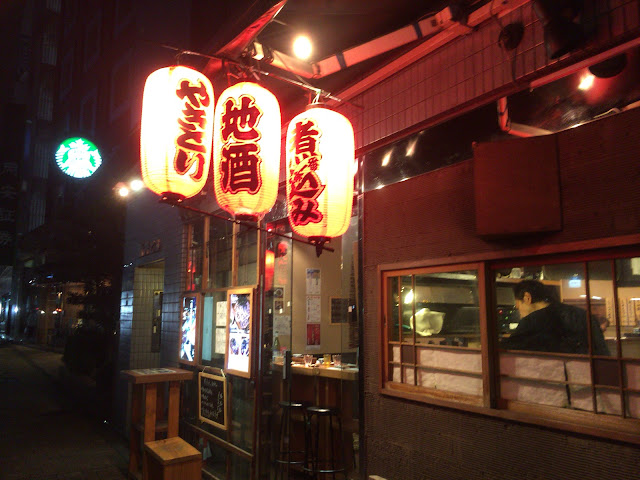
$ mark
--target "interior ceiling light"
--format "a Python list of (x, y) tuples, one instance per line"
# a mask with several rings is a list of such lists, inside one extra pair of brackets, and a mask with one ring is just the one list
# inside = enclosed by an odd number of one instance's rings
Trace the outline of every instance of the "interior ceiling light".
[(312, 49), (312, 45), (310, 40), (307, 36), (302, 35), (295, 37), (293, 44), (293, 49), (294, 55), (298, 58), (302, 60), (306, 60), (311, 57)]
[(594, 83), (595, 77), (592, 73), (588, 73), (584, 75), (583, 75), (578, 86), (578, 89), (584, 91), (588, 90), (592, 87)]
[(406, 156), (413, 156), (416, 146), (418, 139), (418, 137), (416, 137), (411, 140), (408, 143), (406, 151)]
[(388, 165), (390, 161), (392, 153), (392, 150), (389, 150), (385, 155), (382, 160), (381, 165), (383, 167)]

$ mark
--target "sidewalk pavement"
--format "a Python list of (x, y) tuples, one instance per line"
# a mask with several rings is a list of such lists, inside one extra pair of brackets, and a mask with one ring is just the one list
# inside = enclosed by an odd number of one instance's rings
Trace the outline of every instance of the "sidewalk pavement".
[(95, 385), (88, 379), (78, 378), (65, 372), (61, 353), (3, 341), (0, 345), (0, 478), (4, 480), (127, 480), (128, 444), (125, 438), (108, 424), (92, 414), (92, 402), (96, 401)]

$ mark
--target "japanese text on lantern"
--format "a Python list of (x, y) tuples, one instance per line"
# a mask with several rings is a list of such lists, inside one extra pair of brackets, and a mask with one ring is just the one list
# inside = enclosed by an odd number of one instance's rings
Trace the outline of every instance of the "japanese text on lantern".
[[(176, 92), (177, 97), (184, 100), (183, 116), (178, 121), (182, 133), (176, 140), (177, 149), (174, 164), (176, 172), (183, 175), (190, 171), (190, 177), (197, 182), (203, 176), (205, 164), (205, 158), (204, 154), (207, 150), (207, 146), (203, 142), (206, 124), (211, 120), (206, 118), (206, 113), (204, 107), (209, 107), (210, 99), (206, 87), (200, 80), (194, 85), (188, 80), (182, 80)], [(194, 171), (193, 165), (197, 162)]]
[(290, 220), (296, 225), (305, 225), (309, 223), (319, 223), (323, 218), (323, 214), (319, 211), (317, 198), (325, 188), (317, 172), (322, 156), (319, 151), (319, 141), (322, 133), (315, 122), (311, 119), (306, 119), (296, 124), (292, 144), (288, 147), (294, 151), (293, 162), (289, 165), (290, 173)]
[(224, 192), (234, 194), (240, 191), (245, 191), (251, 194), (258, 193), (262, 184), (262, 179), (260, 173), (260, 164), (262, 160), (258, 154), (260, 150), (258, 143), (261, 137), (261, 133), (256, 127), (263, 113), (261, 109), (257, 106), (254, 98), (248, 95), (240, 95), (238, 104), (233, 98), (227, 99), (222, 116), (222, 126), (221, 133), (224, 144), (222, 150), (221, 173), (221, 187)]

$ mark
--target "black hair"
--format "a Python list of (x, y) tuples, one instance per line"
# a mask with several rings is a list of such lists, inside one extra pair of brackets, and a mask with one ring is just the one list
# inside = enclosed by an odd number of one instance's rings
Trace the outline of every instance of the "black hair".
[(524, 280), (513, 286), (514, 295), (516, 300), (523, 300), (525, 292), (528, 292), (531, 296), (532, 303), (543, 301), (549, 301), (549, 292), (546, 286), (540, 282), (535, 280)]

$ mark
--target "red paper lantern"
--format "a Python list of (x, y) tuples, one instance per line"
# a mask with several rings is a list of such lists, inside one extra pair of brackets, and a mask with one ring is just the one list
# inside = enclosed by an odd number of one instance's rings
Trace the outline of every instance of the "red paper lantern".
[(273, 287), (273, 282), (275, 267), (275, 252), (272, 250), (266, 250), (265, 253), (265, 290), (268, 291)]
[(185, 66), (172, 66), (157, 70), (148, 76), (144, 89), (141, 128), (141, 168), (143, 181), (149, 189), (160, 195), (171, 194), (180, 197), (192, 197), (202, 189), (207, 179), (210, 164), (212, 144), (214, 104), (214, 93), (210, 80), (203, 74)]
[(287, 204), (289, 221), (294, 232), (308, 238), (312, 242), (320, 245), (332, 238), (342, 235), (348, 229), (352, 208), (354, 172), (354, 137), (352, 125), (343, 115), (318, 105), (310, 105), (306, 110), (295, 117), (289, 124), (287, 135)]
[(214, 186), (216, 199), (220, 207), (236, 217), (260, 218), (271, 209), (275, 202), (278, 188), (279, 176), (281, 132), (281, 120), (279, 103), (274, 95), (263, 87), (251, 82), (241, 82), (226, 89), (218, 99), (215, 114), (214, 143)]

